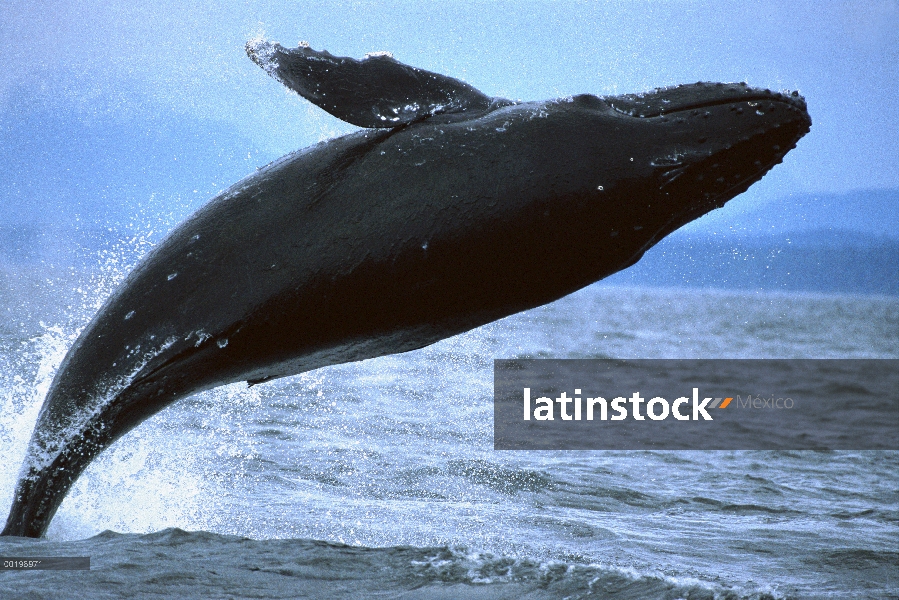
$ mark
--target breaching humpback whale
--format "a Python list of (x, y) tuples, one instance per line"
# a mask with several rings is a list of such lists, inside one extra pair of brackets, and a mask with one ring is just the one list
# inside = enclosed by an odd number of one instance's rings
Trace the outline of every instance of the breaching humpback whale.
[(548, 303), (631, 265), (664, 236), (739, 195), (782, 159), (812, 125), (804, 101), (796, 92), (783, 94), (739, 84), (699, 83), (613, 97), (582, 95), (542, 102), (517, 102), (489, 97), (459, 80), (407, 66), (382, 53), (355, 60), (312, 50), (304, 44), (295, 49), (257, 40), (246, 45), (249, 56), (273, 77), (328, 112), (364, 129), (282, 157), (223, 192), (175, 229), (145, 257), (81, 333), (60, 366), (38, 416), (3, 535), (41, 536), (73, 482), (96, 455), (151, 415), (189, 394), (237, 381), (257, 383), (326, 366), (417, 349), (516, 312)]

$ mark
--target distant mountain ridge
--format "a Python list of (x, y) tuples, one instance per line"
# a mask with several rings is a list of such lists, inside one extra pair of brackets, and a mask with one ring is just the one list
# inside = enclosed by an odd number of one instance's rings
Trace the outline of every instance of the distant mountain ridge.
[(722, 210), (714, 211), (678, 232), (674, 236), (702, 234), (714, 234), (734, 236), (780, 235), (813, 232), (819, 233), (829, 231), (836, 237), (843, 236), (848, 239), (854, 235), (882, 237), (899, 241), (899, 189), (869, 189), (837, 194), (812, 193), (772, 199), (764, 204), (745, 209), (728, 210), (730, 205)]
[(603, 284), (670, 287), (706, 287), (768, 291), (806, 291), (832, 293), (899, 296), (899, 239), (844, 230), (815, 230), (791, 234), (739, 236), (732, 237), (693, 235), (670, 236), (653, 248), (635, 265), (604, 280)]
[(736, 212), (716, 211), (673, 234), (654, 247), (633, 267), (606, 280), (608, 284), (695, 287), (716, 287), (730, 289), (832, 292), (899, 296), (899, 189), (857, 190), (842, 194), (805, 194), (771, 200), (763, 205)]
[(62, 99), (54, 103), (17, 106), (15, 111), (0, 114), (0, 226), (27, 224), (70, 226), (78, 221), (89, 228), (97, 223), (127, 225), (136, 219), (155, 220), (155, 213), (171, 213), (177, 218), (188, 214), (211, 197), (274, 158), (264, 154), (226, 122), (165, 113), (149, 102), (142, 113), (96, 113), (75, 110)]

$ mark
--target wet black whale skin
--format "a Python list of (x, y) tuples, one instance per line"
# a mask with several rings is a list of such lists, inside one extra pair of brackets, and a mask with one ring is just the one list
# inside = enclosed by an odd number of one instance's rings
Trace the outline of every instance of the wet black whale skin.
[[(3, 535), (41, 536), (73, 482), (96, 455), (142, 421), (185, 395), (235, 381), (256, 383), (325, 366), (416, 349), (505, 316), (552, 301), (629, 266), (668, 233), (728, 201), (762, 177), (811, 127), (803, 99), (733, 84), (691, 84), (645, 94), (600, 98), (588, 95), (543, 102), (491, 101), (465, 83), (449, 109), (439, 95), (456, 84), (439, 82), (437, 97), (427, 85), (416, 114), (397, 127), (364, 130), (287, 155), (223, 192), (177, 228), (143, 260), (85, 328), (62, 363), (40, 413)], [(398, 78), (393, 101), (407, 101), (414, 90)], [(332, 104), (336, 111), (360, 112), (356, 96)], [(370, 73), (362, 65), (356, 72), (363, 86)], [(328, 69), (310, 72), (310, 77), (328, 78)]]

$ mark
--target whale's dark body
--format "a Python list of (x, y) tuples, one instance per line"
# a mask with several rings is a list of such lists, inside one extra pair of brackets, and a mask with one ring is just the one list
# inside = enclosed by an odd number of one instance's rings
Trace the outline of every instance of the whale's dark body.
[(513, 313), (547, 303), (631, 265), (664, 236), (741, 193), (781, 159), (811, 127), (803, 99), (732, 84), (694, 84), (637, 95), (602, 98), (586, 95), (546, 102), (518, 103), (489, 98), (460, 81), (408, 67), (383, 56), (356, 61), (310, 50), (258, 43), (247, 46), (251, 57), (282, 82), (339, 117), (369, 128), (286, 156), (225, 191), (181, 225), (145, 258), (84, 330), (62, 363), (38, 418), (3, 535), (41, 536), (74, 480), (100, 451), (145, 419), (185, 395), (235, 381), (259, 382), (325, 366), (416, 349)]

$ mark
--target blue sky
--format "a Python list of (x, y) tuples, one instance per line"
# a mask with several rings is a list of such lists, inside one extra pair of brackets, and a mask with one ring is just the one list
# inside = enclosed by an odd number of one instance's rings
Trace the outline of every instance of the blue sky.
[(0, 160), (10, 177), (0, 187), (0, 221), (42, 221), (80, 216), (88, 221), (135, 211), (168, 213), (177, 220), (233, 181), (282, 154), (354, 129), (285, 90), (245, 57), (245, 40), (260, 35), (293, 47), (301, 39), (335, 54), (359, 57), (370, 51), (389, 50), (402, 62), (462, 78), (488, 94), (532, 101), (578, 93), (615, 94), (699, 80), (740, 81), (774, 89), (798, 89), (807, 98), (814, 128), (773, 172), (725, 210), (741, 211), (793, 194), (848, 191), (872, 188), (899, 188), (899, 0), (855, 2), (629, 2), (297, 2), (51, 1), (6, 3), (0, 23)]

